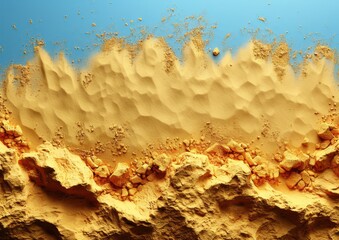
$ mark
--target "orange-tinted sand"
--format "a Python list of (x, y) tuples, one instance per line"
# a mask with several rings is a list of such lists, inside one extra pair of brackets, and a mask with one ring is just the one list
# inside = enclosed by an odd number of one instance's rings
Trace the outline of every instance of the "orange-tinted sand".
[[(289, 48), (284, 42), (275, 49), (271, 58), (271, 46), (265, 46), (258, 41), (252, 42), (240, 50), (236, 56), (226, 54), (218, 65), (198, 45), (199, 39), (195, 39), (187, 44), (184, 49), (184, 61), (181, 65), (169, 48), (162, 40), (150, 38), (145, 41), (136, 57), (132, 58), (128, 47), (124, 48), (123, 43), (116, 41), (112, 48), (93, 56), (88, 67), (78, 72), (70, 65), (62, 54), (54, 62), (43, 49), (37, 47), (36, 58), (27, 64), (28, 72), (9, 69), (4, 87), (9, 109), (13, 111), (11, 120), (22, 127), (35, 147), (42, 140), (52, 141), (60, 133), (63, 137), (62, 144), (83, 149), (95, 148), (95, 144), (100, 141), (105, 151), (104, 158), (107, 162), (114, 163), (115, 157), (110, 155), (110, 150), (115, 154), (125, 153), (115, 149), (117, 143), (129, 152), (133, 152), (155, 143), (178, 137), (182, 139), (201, 136), (200, 132), (208, 122), (218, 129), (218, 133), (226, 140), (233, 138), (249, 143), (253, 141), (268, 153), (274, 152), (277, 148), (277, 143), (287, 141), (294, 146), (299, 146), (307, 136), (311, 141), (316, 141), (316, 129), (320, 122), (320, 116), (329, 114), (331, 108), (338, 100), (338, 88), (333, 76), (333, 64), (327, 63), (325, 58), (312, 60), (304, 66), (302, 76), (296, 77), (289, 63)], [(18, 85), (17, 74), (23, 76)], [(121, 127), (121, 137), (115, 137)]]
[[(36, 56), (25, 66), (15, 65), (9, 68), (3, 85), (0, 106), (1, 112), (0, 153), (3, 160), (0, 165), (1, 199), (5, 210), (0, 215), (0, 232), (5, 236), (27, 236), (37, 227), (44, 239), (55, 236), (71, 239), (228, 239), (273, 239), (293, 237), (297, 239), (334, 239), (338, 235), (339, 119), (337, 113), (339, 94), (334, 72), (335, 52), (325, 46), (317, 46), (314, 55), (305, 58), (298, 75), (290, 64), (290, 48), (285, 42), (265, 44), (255, 39), (239, 50), (234, 57), (228, 52), (218, 64), (213, 61), (212, 53), (206, 53), (202, 39), (197, 35), (184, 46), (182, 64), (163, 39), (149, 38), (134, 47), (114, 38), (106, 41), (101, 51), (91, 58), (87, 67), (79, 71), (75, 70), (62, 54), (54, 61), (42, 47), (36, 47)], [(20, 223), (28, 234), (19, 232)], [(19, 219), (16, 224), (10, 217)]]

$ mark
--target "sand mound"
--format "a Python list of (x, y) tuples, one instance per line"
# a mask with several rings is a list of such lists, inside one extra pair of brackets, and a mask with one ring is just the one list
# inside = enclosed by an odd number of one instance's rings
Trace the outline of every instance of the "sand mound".
[(336, 108), (339, 100), (338, 87), (334, 77), (333, 53), (329, 48), (318, 46), (315, 56), (306, 58), (300, 76), (296, 76), (289, 62), (289, 46), (284, 42), (271, 45), (252, 40), (233, 57), (229, 52), (217, 65), (204, 50), (201, 38), (195, 37), (183, 48), (184, 58), (182, 64), (162, 39), (149, 38), (139, 45), (131, 46), (118, 39), (107, 40), (102, 51), (91, 58), (89, 67), (77, 72), (62, 55), (53, 61), (45, 50), (38, 46), (35, 58), (25, 66), (14, 65), (8, 70), (0, 99), (0, 235), (2, 239), (203, 239), (335, 239), (339, 236), (338, 228), (339, 122)]
[(92, 57), (89, 67), (79, 72), (75, 71), (62, 54), (54, 62), (42, 48), (36, 48), (36, 57), (24, 69), (29, 71), (9, 70), (4, 85), (4, 96), (7, 100), (8, 108), (13, 112), (11, 120), (21, 126), (35, 146), (43, 140), (52, 141), (83, 150), (90, 149), (107, 161), (112, 162), (112, 157), (135, 152), (157, 142), (163, 142), (167, 139), (197, 137), (201, 136), (200, 132), (208, 121), (218, 130), (218, 134), (227, 139), (234, 138), (247, 142), (255, 141), (259, 147), (260, 143), (268, 154), (277, 150), (277, 142), (287, 141), (296, 146), (300, 145), (305, 137), (315, 141), (317, 136), (314, 130), (319, 122), (319, 115), (326, 115), (338, 100), (337, 88), (333, 74), (333, 64), (327, 63), (325, 57), (304, 65), (303, 75), (297, 78), (288, 62), (289, 51), (286, 43), (279, 45), (274, 52), (257, 41), (252, 42), (240, 50), (234, 58), (227, 53), (218, 65), (204, 52), (198, 39), (193, 39), (183, 48), (184, 60), (182, 65), (162, 39), (151, 38), (143, 41), (135, 58), (135, 48), (127, 47), (123, 42), (116, 40), (109, 42), (102, 52)]

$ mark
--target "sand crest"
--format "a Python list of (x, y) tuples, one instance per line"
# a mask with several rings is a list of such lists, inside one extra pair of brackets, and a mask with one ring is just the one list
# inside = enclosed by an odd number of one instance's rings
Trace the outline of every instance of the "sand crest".
[(184, 46), (182, 63), (163, 39), (149, 38), (134, 47), (114, 38), (104, 44), (101, 51), (91, 58), (87, 67), (76, 71), (62, 53), (54, 61), (42, 47), (37, 47), (35, 57), (26, 66), (14, 65), (9, 68), (3, 84), (0, 102), (0, 235), (2, 239), (181, 239), (335, 239), (338, 235), (339, 122), (337, 107), (339, 98), (338, 85), (334, 76), (334, 52), (326, 46), (318, 46), (314, 56), (305, 58), (300, 74), (296, 74), (290, 64), (290, 49), (286, 43), (266, 44), (256, 40), (248, 43), (234, 57), (228, 52), (218, 64), (213, 61), (212, 54), (205, 53), (202, 38), (196, 36)]
[(327, 62), (324, 58), (305, 64), (303, 72), (307, 73), (297, 78), (288, 62), (288, 46), (282, 42), (273, 54), (262, 47), (265, 46), (257, 41), (248, 43), (234, 57), (227, 53), (218, 65), (212, 61), (210, 56), (202, 50), (196, 39), (188, 42), (183, 50), (184, 60), (182, 65), (162, 39), (149, 38), (143, 42), (137, 55), (133, 59), (129, 47), (116, 39), (109, 49), (92, 56), (88, 67), (78, 72), (71, 66), (62, 54), (54, 61), (43, 48), (37, 48), (36, 56), (27, 66), (29, 73), (25, 73), (25, 83), (17, 83), (20, 73), (13, 68), (9, 69), (4, 86), (4, 96), (7, 100), (8, 108), (13, 112), (12, 121), (21, 126), (35, 146), (43, 140), (52, 141), (76, 148), (90, 149), (108, 162), (120, 155), (125, 155), (125, 159), (130, 157), (129, 153), (135, 152), (157, 142), (163, 142), (168, 138), (178, 138), (200, 137), (200, 132), (207, 122), (218, 128), (218, 134), (226, 139), (233, 138), (247, 142), (254, 141), (257, 146), (262, 146), (268, 154), (277, 150), (277, 143), (286, 141), (295, 146), (299, 146), (305, 137), (316, 142), (315, 129), (320, 120), (318, 114), (323, 115), (329, 114), (331, 106), (338, 101), (338, 89), (333, 74), (333, 64)]

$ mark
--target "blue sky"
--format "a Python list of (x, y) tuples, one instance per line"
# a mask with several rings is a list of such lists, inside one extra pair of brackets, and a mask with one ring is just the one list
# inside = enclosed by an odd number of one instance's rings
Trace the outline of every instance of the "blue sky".
[[(208, 47), (214, 48), (222, 45), (224, 35), (231, 32), (231, 36), (227, 41), (227, 47), (235, 50), (249, 40), (251, 36), (245, 31), (260, 28), (262, 35), (267, 35), (266, 29), (271, 29), (276, 37), (283, 33), (293, 49), (299, 49), (304, 50), (318, 41), (325, 42), (334, 48), (338, 49), (339, 43), (338, 30), (339, 15), (337, 11), (339, 7), (339, 1), (333, 0), (318, 1), (314, 0), (304, 1), (286, 0), (282, 1), (276, 0), (239, 0), (235, 1), (219, 0), (128, 0), (124, 1), (108, 0), (60, 0), (56, 1), (36, 0), (0, 0), (0, 71), (5, 69), (11, 63), (25, 63), (32, 55), (32, 48), (30, 43), (42, 38), (46, 43), (46, 49), (53, 55), (61, 50), (65, 52), (70, 60), (81, 59), (81, 62), (85, 62), (89, 55), (99, 49), (93, 45), (101, 42), (94, 34), (105, 32), (119, 32), (119, 36), (129, 35), (130, 27), (137, 28), (144, 26), (158, 36), (169, 34), (171, 30), (171, 23), (183, 21), (186, 16), (203, 16), (209, 26), (218, 25), (214, 32), (214, 37)], [(169, 22), (161, 23), (163, 17), (168, 16), (170, 8), (175, 8), (174, 15)], [(257, 17), (264, 17), (268, 20), (262, 23)], [(137, 21), (141, 16), (142, 22)], [(266, 36), (267, 40), (273, 36)], [(94, 28), (91, 23), (97, 24)], [(133, 24), (129, 20), (134, 20)]]

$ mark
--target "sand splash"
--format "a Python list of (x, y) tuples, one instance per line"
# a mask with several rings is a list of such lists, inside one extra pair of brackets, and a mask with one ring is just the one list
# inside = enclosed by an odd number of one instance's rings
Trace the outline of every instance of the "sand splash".
[(24, 66), (14, 65), (8, 69), (0, 100), (0, 204), (5, 211), (0, 211), (0, 235), (8, 239), (30, 239), (36, 235), (45, 239), (230, 239), (279, 239), (283, 238), (314, 239), (334, 239), (339, 233), (338, 228), (339, 124), (337, 110), (339, 95), (334, 73), (334, 52), (326, 46), (318, 46), (312, 56), (306, 56), (299, 75), (295, 74), (290, 63), (289, 46), (285, 43), (265, 44), (256, 40), (251, 41), (234, 56), (228, 52), (218, 64), (213, 61), (212, 54), (204, 52), (204, 41), (197, 35), (184, 46), (182, 63), (163, 39), (149, 38), (133, 47), (116, 38), (106, 41), (101, 52), (91, 58), (88, 67), (79, 71), (74, 69), (62, 54), (54, 61), (42, 47), (36, 47), (36, 57)]
[(58, 59), (53, 60), (44, 49), (36, 47), (36, 57), (24, 66), (14, 66), (9, 69), (3, 85), (3, 96), (7, 100), (6, 104), (11, 113), (11, 121), (21, 126), (35, 147), (44, 140), (83, 151), (90, 151), (110, 162), (120, 156), (127, 158), (156, 143), (194, 138), (206, 137), (206, 123), (211, 125), (218, 136), (218, 140), (225, 141), (233, 138), (259, 146), (268, 154), (273, 153), (281, 142), (287, 141), (297, 147), (307, 138), (315, 142), (317, 138), (315, 130), (321, 120), (319, 116), (330, 115), (334, 122), (335, 106), (339, 97), (334, 75), (334, 64), (327, 60), (329, 49), (324, 53), (319, 51), (313, 58), (304, 63), (302, 74), (297, 77), (289, 63), (289, 46), (285, 43), (273, 45), (265, 44), (255, 40), (240, 49), (235, 57), (228, 52), (218, 64), (212, 60), (210, 54), (204, 52), (204, 44), (200, 37), (195, 37), (183, 48), (183, 64), (179, 61), (163, 39), (149, 38), (135, 46), (128, 45), (118, 39), (107, 40), (102, 51), (91, 58), (89, 66), (81, 71), (76, 71), (61, 53)]

